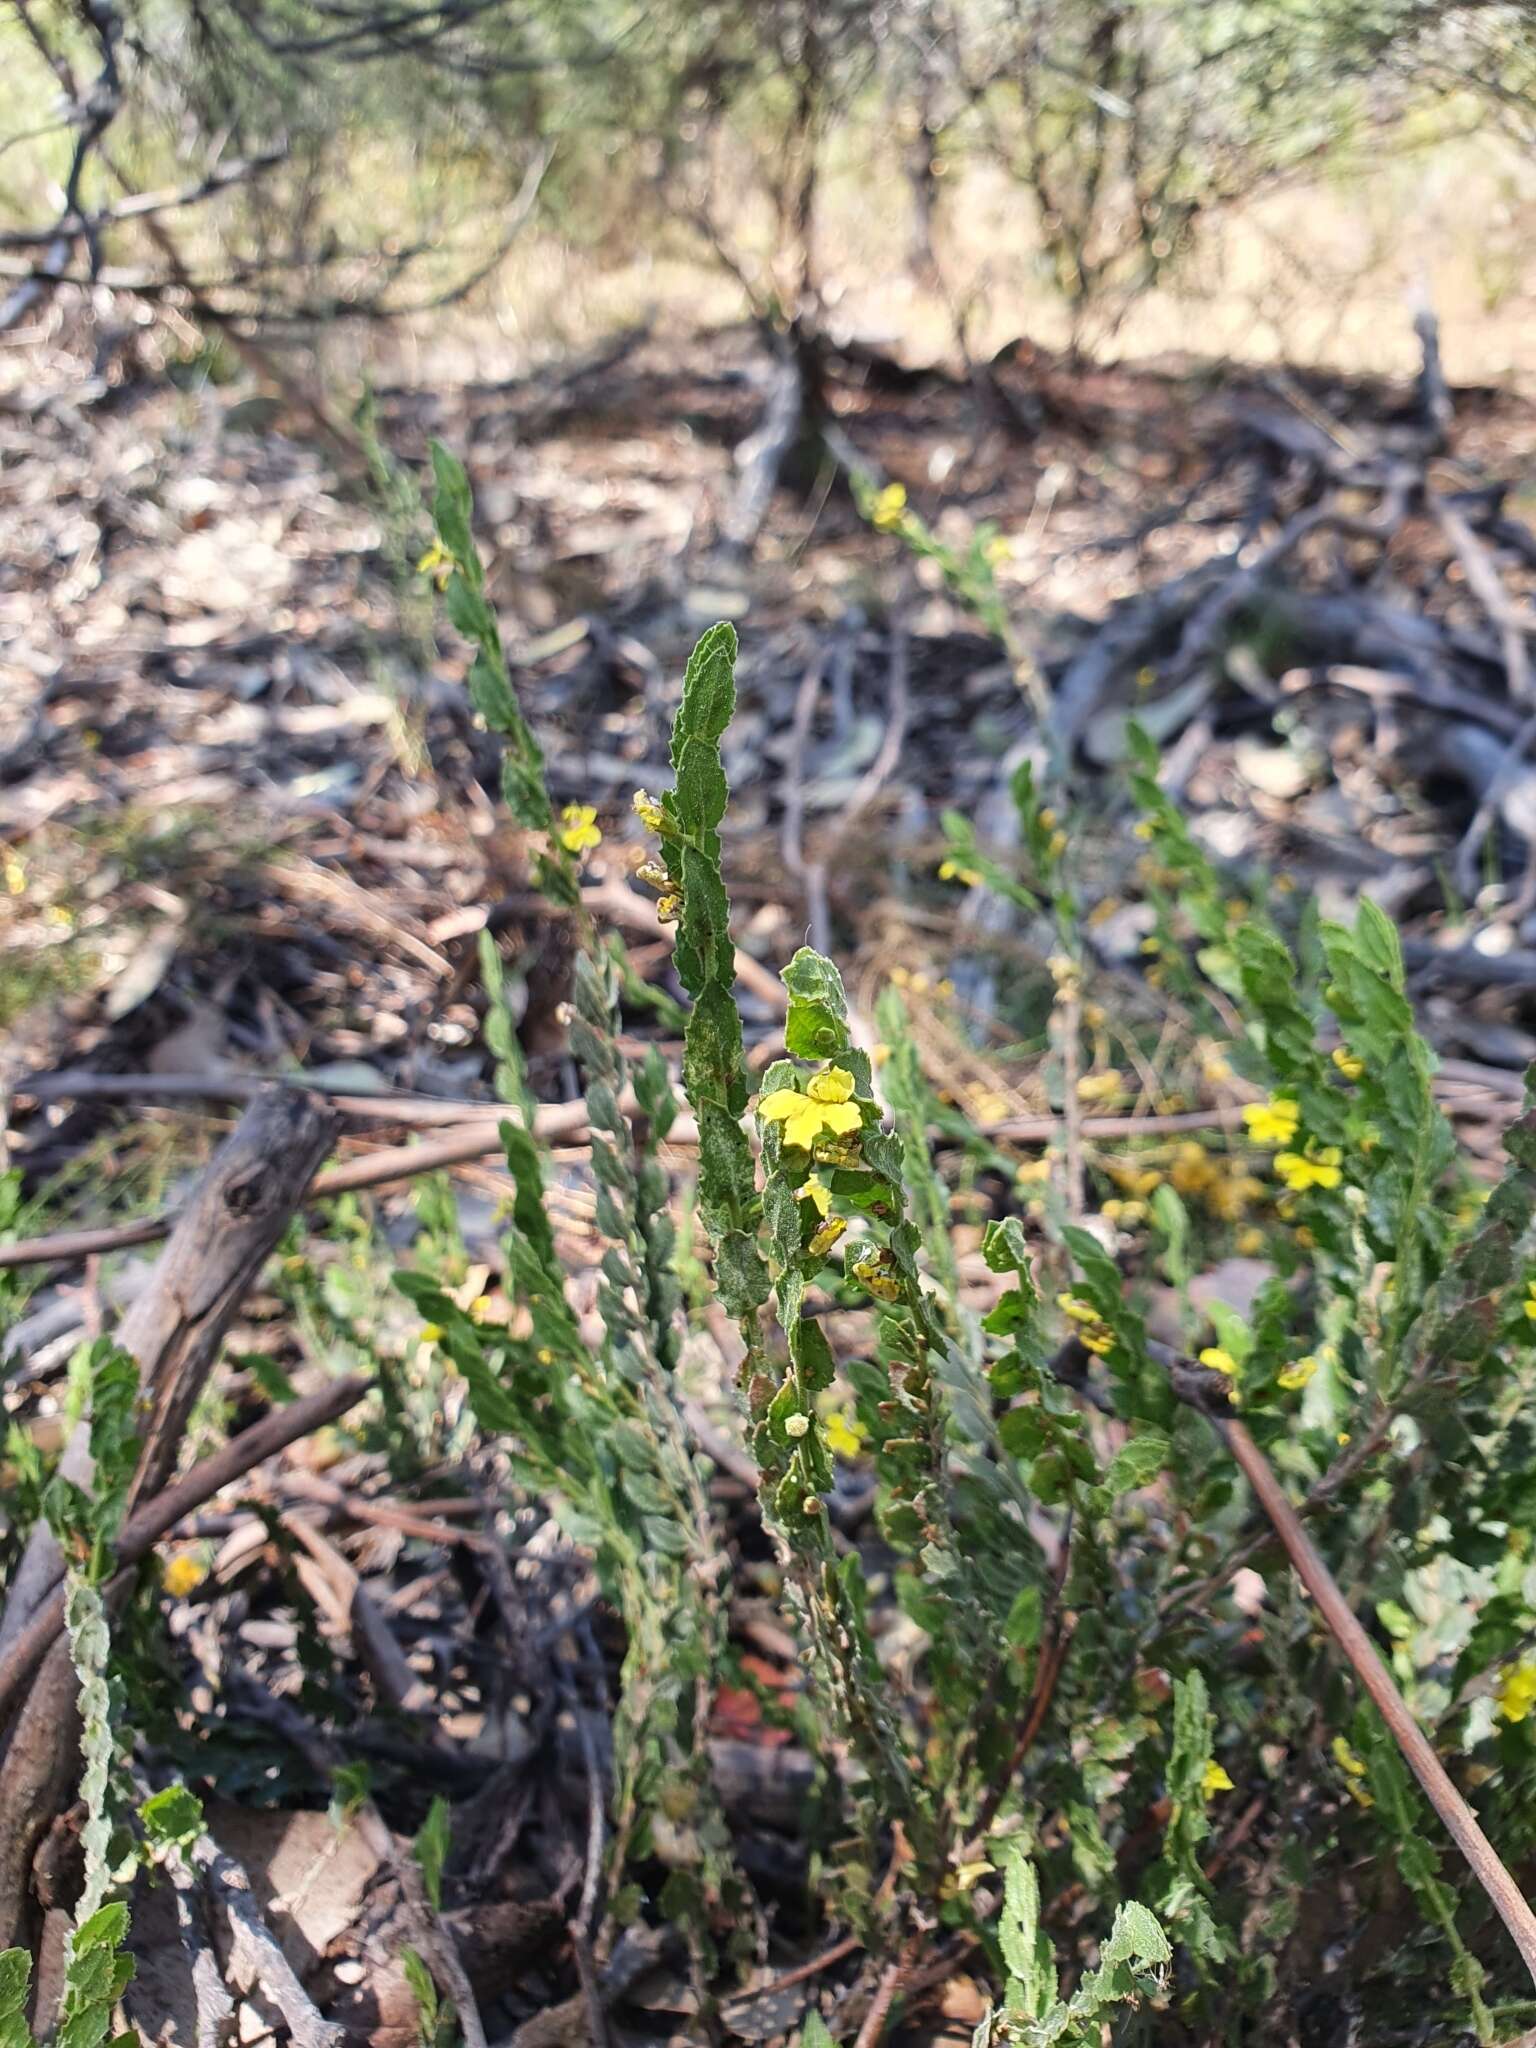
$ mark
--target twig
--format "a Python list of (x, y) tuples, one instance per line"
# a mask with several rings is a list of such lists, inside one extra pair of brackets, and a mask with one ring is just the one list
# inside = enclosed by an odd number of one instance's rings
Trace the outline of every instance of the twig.
[(743, 2006), (766, 1999), (822, 1973), (840, 1961), (858, 1952), (864, 1946), (861, 1937), (850, 1935), (834, 1943), (814, 1957), (775, 1976), (769, 1982), (742, 1993), (728, 2001), (732, 2005)]
[(1366, 1631), (1352, 1611), (1267, 1460), (1242, 1423), (1232, 1415), (1221, 1378), (1156, 1346), (1153, 1353), (1167, 1365), (1174, 1391), (1206, 1417), (1243, 1472), (1330, 1632), (1379, 1712), (1426, 1795), (1512, 1937), (1530, 1973), (1536, 1981), (1536, 1916), (1400, 1694)]
[[(316, 1175), (301, 1198), (306, 1203), (339, 1193), (379, 1186), (501, 1151), (500, 1137), (488, 1120), (470, 1128), (453, 1131), (440, 1138), (416, 1145), (386, 1148)], [(62, 1233), (0, 1246), (0, 1267), (74, 1258), (148, 1242), (168, 1234), (179, 1218), (175, 1211), (132, 1224)], [(550, 1116), (540, 1113), (535, 1126), (540, 1137), (571, 1136), (586, 1126), (585, 1103), (548, 1105)]]
[(1001, 1803), (1033, 1745), (1047, 1716), (1076, 1626), (1075, 1616), (1063, 1615), (1061, 1624), (1052, 1640), (1042, 1652), (1024, 1725), (1006, 1766), (989, 1787), (978, 1814), (972, 1838), (978, 1854)]
[(1078, 1094), (1081, 1003), (1075, 979), (1070, 988), (1063, 991), (1052, 1017), (1052, 1032), (1056, 1041), (1062, 1076), (1065, 1138), (1066, 1211), (1073, 1222), (1080, 1221), (1084, 1212), (1085, 1196), (1083, 1149), (1083, 1118)]
[(898, 1956), (885, 1969), (855, 2041), (854, 2048), (875, 2048), (883, 2035), (890, 2010), (916, 1954), (917, 1940), (913, 1937)]
[[(182, 1520), (239, 1478), (316, 1429), (338, 1418), (369, 1391), (370, 1382), (354, 1375), (276, 1411), (236, 1437), (138, 1510), (122, 1528), (116, 1548), (117, 1563), (125, 1568), (137, 1563)], [(64, 1598), (57, 1579), (43, 1589), (42, 1603), (7, 1648), (0, 1663), (0, 1716), (5, 1712), (63, 1628)]]
[(344, 2027), (326, 2020), (313, 2003), (257, 1906), (249, 1873), (205, 1834), (190, 1848), (190, 1861), (202, 1873), (210, 1899), (223, 1911), (231, 1940), (230, 1971), (242, 1993), (260, 1987), (278, 2008), (297, 2048), (337, 2048), (348, 2039)]
[(591, 2048), (608, 2048), (609, 2034), (600, 1985), (591, 1946), (591, 1931), (601, 1880), (606, 1833), (603, 1780), (593, 1737), (575, 1690), (567, 1680), (566, 1687), (581, 1748), (588, 1798), (588, 1825), (581, 1894), (568, 1928), (587, 2017)]

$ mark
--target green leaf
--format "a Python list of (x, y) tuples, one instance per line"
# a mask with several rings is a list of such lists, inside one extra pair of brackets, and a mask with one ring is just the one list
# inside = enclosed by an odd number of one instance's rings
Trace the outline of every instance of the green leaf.
[(359, 1759), (335, 1764), (331, 1773), (332, 1796), (329, 1811), (332, 1822), (339, 1830), (370, 1796), (372, 1787), (372, 1772), (367, 1760)]
[[(682, 698), (673, 728), (672, 755), (673, 770), (680, 769), (684, 749), (693, 740), (718, 741), (729, 724), (735, 705), (734, 673), (738, 639), (731, 623), (721, 621), (706, 631), (695, 645), (685, 669)], [(685, 828), (696, 830), (698, 821), (680, 813)]]
[(413, 1845), (413, 1853), (421, 1871), (424, 1887), (434, 1910), (442, 1910), (442, 1879), (450, 1844), (450, 1809), (448, 1800), (441, 1794), (435, 1794)]
[(75, 1929), (72, 1939), (73, 1952), (76, 1956), (95, 1948), (115, 1949), (121, 1946), (127, 1935), (129, 1923), (129, 1908), (125, 1901), (113, 1901), (99, 1908)]
[(1118, 1495), (1145, 1485), (1168, 1466), (1172, 1453), (1171, 1441), (1160, 1431), (1150, 1429), (1130, 1438), (1117, 1453), (1104, 1475), (1103, 1484), (1112, 1495)]
[(22, 2011), (25, 2005), (30, 1985), (31, 1959), (27, 1951), (19, 1948), (11, 1948), (0, 1952), (0, 2021)]
[(436, 1987), (426, 1963), (412, 1947), (405, 1945), (400, 1952), (401, 1967), (416, 2003), (419, 2039), (423, 2048), (431, 2048), (436, 2038), (439, 2014), (439, 2002)]
[(1015, 1992), (1024, 2015), (1034, 2018), (1047, 2010), (1057, 1999), (1056, 1974), (1047, 1937), (1040, 1926), (1039, 1881), (1033, 1864), (1016, 1841), (1004, 1851), (1004, 1902), (998, 1930), (1000, 1948), (1011, 1980), (1010, 2003)]
[(204, 1815), (201, 1801), (185, 1785), (175, 1784), (161, 1790), (142, 1803), (139, 1809), (140, 1820), (149, 1839), (160, 1847), (185, 1846), (199, 1837), (204, 1830)]
[(297, 1398), (297, 1391), (288, 1375), (276, 1359), (265, 1353), (250, 1351), (232, 1352), (228, 1354), (230, 1363), (248, 1372), (260, 1391), (276, 1405), (287, 1405)]

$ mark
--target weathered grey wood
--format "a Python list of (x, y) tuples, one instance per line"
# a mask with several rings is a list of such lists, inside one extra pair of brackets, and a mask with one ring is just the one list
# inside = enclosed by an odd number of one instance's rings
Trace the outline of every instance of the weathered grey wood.
[[(188, 1417), (212, 1369), (225, 1331), (332, 1141), (334, 1115), (317, 1096), (276, 1087), (256, 1098), (210, 1164), (190, 1205), (180, 1217), (146, 1287), (120, 1323), (117, 1339), (139, 1362), (143, 1403), (142, 1450), (130, 1497), (130, 1508), (158, 1492), (173, 1474)], [(0, 1946), (25, 1941), (28, 1874), (38, 1842), (67, 1797), (79, 1761), (75, 1682), (65, 1641), (50, 1651), (11, 1727), (0, 1772)], [(0, 1653), (18, 1635), (58, 1578), (59, 1553), (50, 1532), (34, 1529), (11, 1587), (0, 1632)], [(86, 1486), (92, 1474), (87, 1431), (73, 1434), (61, 1461), (61, 1470)]]

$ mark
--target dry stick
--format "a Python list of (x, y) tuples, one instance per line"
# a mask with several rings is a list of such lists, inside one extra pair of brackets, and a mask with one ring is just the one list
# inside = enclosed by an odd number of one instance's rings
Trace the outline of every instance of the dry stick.
[(727, 2000), (728, 2005), (744, 2006), (767, 1999), (820, 1974), (840, 1961), (858, 1952), (864, 1945), (860, 1936), (845, 1936), (808, 1960), (775, 1976), (770, 1981)]
[[(124, 1525), (115, 1548), (117, 1563), (124, 1568), (137, 1564), (175, 1525), (239, 1478), (301, 1438), (343, 1414), (369, 1391), (370, 1381), (360, 1376), (351, 1376), (275, 1412), (231, 1440), (143, 1506)], [(0, 1659), (0, 1717), (32, 1674), (63, 1627), (64, 1594), (56, 1579), (54, 1587)]]
[[(304, 1202), (404, 1179), (501, 1151), (498, 1129), (488, 1120), (418, 1145), (385, 1148), (317, 1175), (301, 1197)], [(177, 1212), (168, 1212), (133, 1224), (75, 1231), (0, 1246), (0, 1267), (57, 1259), (69, 1259), (144, 1243), (165, 1236), (178, 1220)], [(540, 1137), (571, 1135), (586, 1126), (585, 1102), (545, 1106), (535, 1121)]]
[(127, 1099), (245, 1101), (267, 1087), (295, 1087), (326, 1097), (336, 1113), (354, 1118), (425, 1126), (462, 1123), (478, 1117), (505, 1117), (508, 1112), (504, 1104), (418, 1095), (386, 1090), (364, 1094), (343, 1092), (301, 1071), (268, 1075), (220, 1074), (91, 1073), (80, 1069), (21, 1079), (12, 1093), (42, 1103), (58, 1100)]
[[(1536, 1915), (1485, 1834), (1397, 1689), (1370, 1638), (1348, 1604), (1268, 1462), (1241, 1422), (1216, 1410), (1204, 1392), (1204, 1379), (1181, 1361), (1172, 1374), (1179, 1396), (1201, 1409), (1233, 1455), (1270, 1520), (1295, 1569), (1358, 1678), (1374, 1702), (1425, 1793), (1512, 1936), (1532, 1977), (1536, 1981)], [(1180, 1366), (1193, 1377), (1181, 1387)]]
[(882, 2037), (891, 2007), (916, 1954), (917, 1943), (915, 1938), (904, 1947), (901, 1954), (888, 1965), (883, 1973), (871, 2004), (855, 2041), (854, 2048), (875, 2048)]
[(994, 1780), (979, 1811), (967, 1857), (980, 1853), (1002, 1801), (1031, 1750), (1048, 1713), (1076, 1626), (1075, 1617), (1069, 1614), (1064, 1616), (1057, 1632), (1040, 1657), (1024, 1726), (1004, 1769)]

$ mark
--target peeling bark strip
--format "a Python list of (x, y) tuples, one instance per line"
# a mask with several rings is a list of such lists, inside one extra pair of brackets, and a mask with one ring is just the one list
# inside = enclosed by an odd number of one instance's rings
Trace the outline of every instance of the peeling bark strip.
[[(211, 1162), (141, 1295), (120, 1323), (116, 1339), (139, 1362), (145, 1415), (139, 1464), (129, 1501), (129, 1513), (163, 1488), (174, 1472), (186, 1421), (212, 1369), (225, 1331), (330, 1146), (335, 1127), (333, 1115), (317, 1097), (276, 1087), (257, 1097)], [(74, 1674), (62, 1640), (49, 1653), (11, 1729), (0, 1773), (0, 1945), (26, 1942), (28, 1876), (36, 1844), (66, 1799), (78, 1764)], [(34, 1528), (10, 1589), (0, 1633), (0, 1653), (13, 1642), (44, 1601), (60, 1573), (59, 1549), (45, 1525)], [(89, 1432), (77, 1429), (66, 1447), (59, 1469), (82, 1484), (90, 1483)]]

